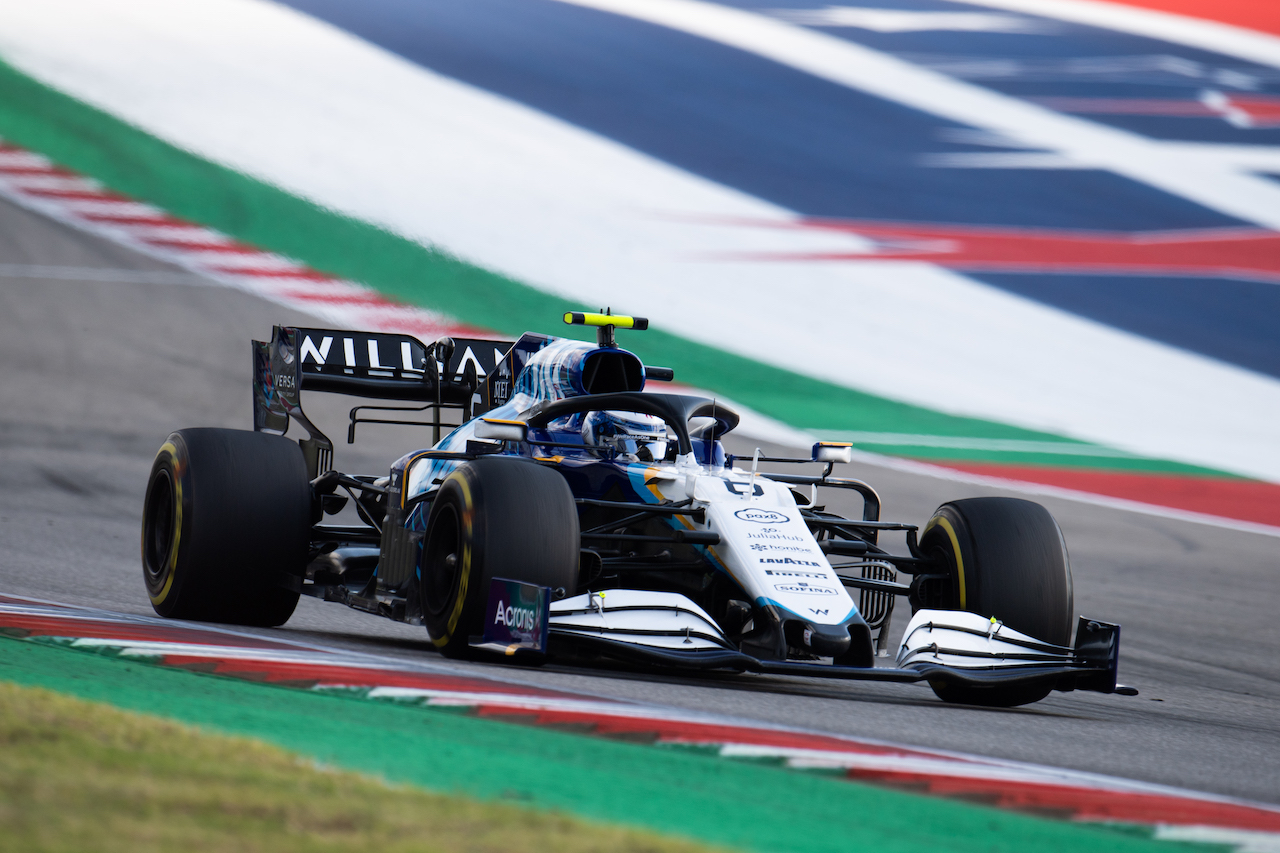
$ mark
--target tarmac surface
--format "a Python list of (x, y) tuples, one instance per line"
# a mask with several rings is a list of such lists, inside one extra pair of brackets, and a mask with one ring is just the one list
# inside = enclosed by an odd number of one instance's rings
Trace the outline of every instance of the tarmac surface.
[[(943, 705), (926, 687), (754, 676), (683, 676), (551, 666), (536, 670), (446, 661), (460, 672), (499, 675), (520, 682), (896, 742), (1050, 764), (1280, 804), (1280, 628), (1279, 539), (1047, 498), (1071, 551), (1077, 613), (1122, 624), (1121, 680), (1142, 690), (1137, 698), (1061, 692), (1025, 709), (999, 710)], [(251, 427), (250, 338), (269, 336), (272, 324), (315, 322), (245, 293), (200, 283), (190, 275), (0, 201), (0, 555), (0, 592), (149, 615), (138, 555), (142, 498), (153, 454), (170, 430), (190, 426)], [(393, 656), (435, 656), (421, 630), (304, 597), (287, 626), (263, 632)], [(1000, 492), (871, 466), (851, 466), (847, 473), (871, 481), (883, 496), (883, 518), (922, 523), (943, 500)], [(364, 427), (355, 448), (338, 445), (336, 467), (357, 473), (381, 472), (402, 452), (431, 443), (407, 428)], [(350, 402), (319, 395), (307, 411), (339, 439)], [(730, 449), (749, 453), (754, 442), (739, 442)], [(896, 621), (899, 632), (908, 618), (903, 605)]]

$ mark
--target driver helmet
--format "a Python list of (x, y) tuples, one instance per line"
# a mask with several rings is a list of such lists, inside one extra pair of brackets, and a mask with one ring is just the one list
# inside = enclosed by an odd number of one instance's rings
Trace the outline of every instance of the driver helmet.
[(601, 456), (607, 448), (634, 461), (649, 462), (665, 459), (667, 452), (668, 441), (666, 425), (660, 417), (638, 413), (618, 411), (599, 411), (589, 413), (584, 419), (581, 433), (585, 447), (596, 449)]

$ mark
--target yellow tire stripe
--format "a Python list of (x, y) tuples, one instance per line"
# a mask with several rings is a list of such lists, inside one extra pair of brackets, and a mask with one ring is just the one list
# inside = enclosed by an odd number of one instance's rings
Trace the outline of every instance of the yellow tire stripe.
[(472, 498), (466, 476), (459, 471), (455, 471), (446, 481), (456, 480), (462, 492), (463, 500), (461, 548), (459, 587), (454, 607), (447, 622), (445, 636), (433, 639), (434, 646), (441, 647), (446, 646), (454, 634), (463, 611), (470, 579), (471, 563), (471, 540), (473, 531), (474, 511)]
[(155, 595), (148, 595), (154, 605), (162, 604), (170, 593), (175, 575), (180, 541), (183, 517), (182, 512), (183, 499), (177, 448), (171, 441), (166, 441), (157, 454), (157, 460), (167, 453), (173, 461), (171, 467), (174, 492), (174, 531), (172, 547), (167, 560), (168, 573), (162, 589)]
[(940, 526), (947, 534), (952, 546), (958, 575), (960, 604), (960, 609), (967, 610), (967, 599), (964, 564), (957, 535), (952, 525), (946, 518), (940, 516), (932, 519), (925, 529), (925, 534), (935, 525)]

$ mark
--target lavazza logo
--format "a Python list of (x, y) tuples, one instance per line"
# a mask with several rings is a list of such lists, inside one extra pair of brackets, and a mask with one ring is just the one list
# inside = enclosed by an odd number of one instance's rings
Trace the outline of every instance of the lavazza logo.
[(816, 567), (821, 567), (822, 564), (814, 561), (798, 559), (787, 557), (774, 558), (774, 557), (759, 558), (759, 562), (767, 564), (777, 564)]
[(785, 514), (770, 510), (755, 508), (745, 508), (734, 513), (735, 517), (745, 521), (750, 521), (765, 524), (776, 524), (789, 522), (789, 518)]

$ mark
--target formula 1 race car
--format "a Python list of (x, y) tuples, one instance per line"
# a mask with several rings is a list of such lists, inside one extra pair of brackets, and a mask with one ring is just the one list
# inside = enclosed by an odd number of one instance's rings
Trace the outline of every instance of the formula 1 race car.
[[(615, 343), (615, 329), (644, 330), (647, 320), (611, 314), (570, 313), (565, 322), (597, 327), (596, 344), (528, 332), (515, 342), (443, 338), (429, 347), (408, 335), (276, 327), (271, 342), (254, 342), (254, 431), (188, 428), (171, 434), (157, 455), (146, 491), (142, 544), (145, 583), (154, 608), (162, 616), (261, 626), (287, 622), (302, 593), (426, 628), (430, 640), (445, 656), (571, 661), (904, 682), (926, 681), (942, 700), (1004, 707), (1036, 702), (1055, 689), (1134, 694), (1116, 683), (1119, 626), (1080, 618), (1072, 641), (1073, 592), (1067, 552), (1057, 522), (1038, 504), (1010, 498), (975, 498), (944, 503), (923, 527), (880, 520), (880, 499), (871, 485), (832, 475), (835, 464), (851, 461), (851, 446), (820, 441), (806, 458), (728, 457), (720, 440), (738, 424), (739, 415), (713, 398), (650, 392), (645, 385), (673, 379), (673, 370), (646, 365)], [(303, 389), (418, 404), (357, 406), (350, 411), (349, 444), (360, 423), (417, 424), (433, 433), (433, 447), (402, 455), (383, 476), (334, 471), (332, 442), (303, 413)], [(875, 666), (887, 653), (893, 603), (906, 596), (913, 613), (892, 666)], [(861, 518), (845, 518), (820, 505), (820, 493), (847, 489), (861, 497)], [(821, 474), (762, 473), (759, 463), (818, 464)], [(886, 532), (904, 533), (908, 555), (893, 555), (878, 542)], [(296, 442), (284, 436), (293, 421), (308, 435)], [(344, 513), (350, 523), (323, 520)]]

